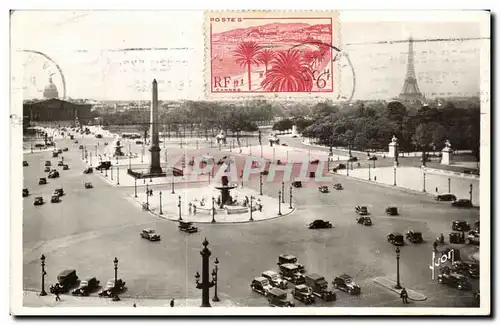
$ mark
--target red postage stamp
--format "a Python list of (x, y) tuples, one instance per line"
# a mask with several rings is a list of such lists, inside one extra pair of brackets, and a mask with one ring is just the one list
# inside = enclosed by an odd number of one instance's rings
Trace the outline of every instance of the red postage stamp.
[(206, 62), (207, 94), (212, 97), (227, 97), (285, 93), (289, 95), (295, 93), (302, 94), (306, 93), (331, 94), (336, 90), (334, 67), (335, 45), (338, 32), (337, 25), (338, 21), (336, 12), (309, 12), (252, 11), (248, 12), (208, 12), (205, 17), (206, 37)]

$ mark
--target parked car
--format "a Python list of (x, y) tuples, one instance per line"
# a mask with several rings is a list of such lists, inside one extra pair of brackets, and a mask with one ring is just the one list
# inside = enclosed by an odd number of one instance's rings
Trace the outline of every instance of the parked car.
[(377, 156), (373, 156), (373, 155), (367, 158), (369, 159), (367, 160), (374, 161), (378, 160)]
[(27, 188), (23, 188), (22, 192), (22, 196), (25, 197), (29, 196), (29, 190)]
[(91, 182), (85, 182), (84, 186), (86, 189), (90, 189), (94, 187), (93, 186)]
[(319, 164), (319, 159), (316, 159), (311, 161), (310, 160), (310, 164)]
[(162, 238), (161, 237), (155, 230), (148, 228), (147, 229), (143, 229), (140, 234), (141, 237), (150, 241), (158, 241)]
[(85, 278), (87, 279), (81, 281), (78, 287), (72, 291), (72, 295), (87, 296), (92, 292), (98, 288), (100, 282), (94, 277), (89, 277), (91, 278)]
[(39, 183), (37, 184), (42, 185), (46, 185), (47, 183), (47, 179), (44, 177), (39, 179)]
[(346, 165), (344, 164), (339, 164), (335, 167), (334, 168), (335, 172), (337, 170), (341, 170), (346, 169)]
[(143, 143), (143, 141), (139, 140), (135, 141), (135, 144), (140, 145), (144, 144)]
[(368, 215), (368, 210), (366, 206), (356, 206), (355, 208), (355, 212), (360, 215)]
[(256, 292), (265, 296), (267, 296), (269, 291), (273, 288), (268, 280), (264, 277), (260, 276), (253, 279), (251, 284), (250, 286), (252, 290)]
[(23, 161), (23, 167), (29, 166), (28, 162), (27, 161)]
[(354, 162), (358, 161), (358, 157), (352, 156), (347, 160), (350, 162)]
[(264, 176), (268, 175), (269, 173), (269, 171), (267, 170), (263, 170), (263, 172), (262, 170), (260, 174)]
[(187, 222), (179, 221), (179, 227), (178, 225), (179, 230), (188, 233), (196, 233), (198, 230), (198, 228), (194, 226), (192, 222)]
[(64, 293), (69, 291), (72, 287), (76, 285), (78, 281), (78, 277), (76, 273), (76, 270), (72, 269), (62, 271), (57, 277), (58, 282), (50, 287), (50, 292), (54, 294), (57, 293)]
[(305, 278), (303, 274), (300, 271), (298, 266), (294, 264), (282, 264), (279, 266), (280, 270), (280, 275), (281, 275), (283, 279), (287, 280), (289, 282), (296, 284), (300, 284), (305, 283)]
[(451, 232), (449, 235), (449, 240), (450, 244), (464, 244), (465, 242), (465, 236), (463, 236), (461, 232)]
[(366, 216), (360, 216), (356, 218), (357, 223), (366, 226), (372, 226), (372, 221), (370, 217)]
[(296, 299), (302, 302), (307, 305), (315, 302), (315, 297), (311, 288), (304, 284), (300, 284), (295, 286), (292, 291), (292, 296)]
[(470, 276), (472, 278), (479, 278), (479, 264), (474, 262), (466, 261), (453, 261), (452, 266), (451, 270), (452, 270), (459, 273)]
[[(80, 142), (78, 140), (74, 140), (74, 143), (77, 144)], [(75, 138), (74, 137), (73, 134), (71, 139)], [(82, 149), (81, 147), (80, 149)]]
[(304, 265), (299, 263), (298, 262), (297, 258), (295, 256), (288, 254), (282, 254), (278, 257), (278, 261), (277, 265), (279, 266), (283, 264), (292, 264), (296, 265), (301, 273), (304, 273), (305, 271)]
[(283, 146), (288, 146), (288, 144), (284, 143), (280, 144)]
[(50, 167), (51, 165), (51, 161), (46, 161), (45, 164), (46, 168), (47, 166)]
[(457, 231), (463, 232), (465, 231), (469, 231), (471, 228), (469, 223), (465, 221), (461, 220), (454, 220), (452, 224), (452, 230)]
[(311, 223), (308, 226), (309, 229), (323, 229), (332, 228), (332, 225), (330, 221), (320, 220), (322, 219), (318, 219), (316, 220), (315, 220)]
[(89, 174), (93, 173), (93, 168), (91, 167), (86, 168), (83, 172), (85, 174)]
[(45, 166), (44, 172), (48, 172), (47, 173), (51, 171), (51, 169), (48, 165), (46, 168)]
[(397, 207), (391, 206), (392, 207), (387, 207), (385, 211), (386, 211), (386, 214), (394, 216), (399, 214), (398, 211)]
[(40, 197), (35, 197), (34, 202), (34, 204), (35, 206), (42, 205), (44, 204), (43, 197), (39, 196)]
[(54, 151), (52, 154), (53, 159), (54, 158), (57, 158), (59, 154), (59, 152), (58, 151)]
[(329, 193), (329, 191), (328, 186), (319, 186), (318, 188), (321, 193)]
[(261, 276), (267, 279), (271, 285), (271, 286), (276, 287), (282, 289), (287, 289), (288, 283), (286, 280), (282, 279), (280, 275), (276, 272), (271, 270), (269, 270), (262, 273)]
[(104, 142), (104, 145), (107, 146), (108, 144), (108, 142)]
[(109, 170), (111, 167), (112, 166), (111, 161), (102, 161), (104, 162), (100, 162), (100, 163), (96, 168), (96, 170)]
[(389, 242), (395, 246), (403, 246), (404, 244), (404, 238), (402, 234), (398, 233), (390, 233), (389, 235), (388, 233), (387, 239)]
[[(85, 149), (84, 148), (84, 146), (83, 145), (79, 145), (79, 150)], [(76, 140), (75, 143), (78, 143), (78, 140)]]
[(58, 188), (54, 190), (54, 194), (52, 195), (59, 196), (63, 196), (65, 194), (63, 188)]
[(451, 205), (453, 207), (457, 207), (468, 208), (473, 207), (473, 206), (472, 202), (468, 199), (459, 199), (459, 200), (452, 202)]
[(63, 152), (65, 152), (69, 151), (69, 150), (66, 146), (64, 149), (63, 147)]
[(63, 170), (69, 170), (69, 166), (66, 164), (63, 165)]
[(61, 159), (59, 162), (58, 160), (58, 165), (56, 166), (62, 166), (60, 167), (64, 166), (64, 163)]
[(302, 186), (302, 182), (300, 181), (294, 181), (293, 183), (292, 181), (292, 186), (296, 188), (301, 188)]
[(333, 285), (335, 288), (340, 290), (346, 292), (351, 295), (356, 295), (361, 293), (361, 288), (355, 283), (350, 275), (346, 274), (342, 274), (342, 275), (335, 277), (333, 281)]
[(56, 178), (60, 177), (60, 175), (58, 171), (56, 170), (51, 170), (48, 175), (48, 178)]
[(337, 183), (333, 185), (333, 188), (337, 190), (343, 190), (343, 188), (342, 184), (338, 183)]
[(98, 138), (102, 138), (102, 135), (100, 134), (96, 134), (95, 137)]
[(57, 195), (53, 195), (51, 198), (51, 203), (59, 203), (60, 201), (60, 197)]
[(475, 231), (476, 230), (471, 230), (465, 239), (465, 243), (468, 244), (478, 245), (479, 247), (480, 241), (480, 236), (479, 232)]
[(456, 201), (456, 196), (452, 194), (448, 193), (446, 194), (440, 194), (435, 196), (435, 200), (440, 201)]
[(406, 234), (406, 239), (412, 243), (422, 243), (423, 241), (422, 233), (421, 232), (417, 232), (412, 230), (408, 230)]
[(121, 279), (117, 279), (116, 283), (114, 279), (109, 279), (104, 289), (100, 292), (98, 294), (99, 297), (110, 297), (117, 294), (121, 292), (125, 289), (125, 282)]
[(295, 306), (293, 302), (287, 299), (289, 297), (288, 296), (287, 292), (282, 290), (278, 288), (274, 288), (270, 289), (267, 296), (269, 303), (270, 307), (293, 307)]
[(460, 290), (467, 290), (471, 288), (471, 284), (470, 283), (464, 275), (456, 272), (443, 272), (438, 275), (438, 283), (447, 285), (456, 288)]
[(306, 284), (311, 288), (314, 295), (326, 301), (332, 301), (336, 300), (336, 294), (328, 289), (328, 284), (324, 277), (314, 273), (313, 274), (309, 274), (305, 276)]
[(62, 149), (57, 149), (57, 153), (60, 154), (64, 153), (63, 152)]

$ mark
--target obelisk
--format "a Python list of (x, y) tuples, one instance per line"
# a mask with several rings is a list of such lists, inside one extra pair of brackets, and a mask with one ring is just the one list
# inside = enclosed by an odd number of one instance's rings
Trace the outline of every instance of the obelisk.
[(150, 128), (151, 138), (149, 151), (151, 152), (150, 167), (150, 173), (152, 174), (161, 173), (162, 171), (160, 164), (160, 153), (158, 123), (158, 87), (156, 79), (154, 79), (152, 85), (152, 96), (150, 120)]

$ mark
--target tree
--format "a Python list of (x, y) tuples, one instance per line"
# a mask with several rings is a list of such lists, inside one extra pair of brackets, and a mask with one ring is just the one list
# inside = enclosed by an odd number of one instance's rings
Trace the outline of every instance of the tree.
[(387, 118), (394, 121), (402, 122), (403, 120), (407, 115), (407, 110), (405, 106), (400, 102), (396, 101), (392, 101), (394, 102), (390, 102), (387, 106)]
[(248, 78), (249, 90), (251, 90), (251, 65), (254, 64), (258, 66), (259, 62), (257, 58), (262, 49), (262, 48), (258, 43), (253, 41), (247, 42), (241, 42), (238, 46), (234, 52), (235, 53), (236, 61), (240, 66), (247, 68)]
[(271, 61), (275, 58), (276, 54), (276, 52), (272, 50), (266, 49), (265, 49), (261, 51), (260, 52), (257, 56), (257, 60), (265, 66), (265, 70), (266, 76), (268, 71), (268, 66)]
[(261, 85), (266, 91), (275, 92), (307, 92), (312, 90), (313, 84), (313, 75), (311, 69), (303, 59), (298, 50), (289, 50), (285, 52), (279, 53), (271, 63), (271, 68), (267, 73)]
[(288, 119), (284, 119), (275, 123), (272, 128), (273, 130), (282, 131), (286, 131), (291, 130), (294, 124), (292, 120)]

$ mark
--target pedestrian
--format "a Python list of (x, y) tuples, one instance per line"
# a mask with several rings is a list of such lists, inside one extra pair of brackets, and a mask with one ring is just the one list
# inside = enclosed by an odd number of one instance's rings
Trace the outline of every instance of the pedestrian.
[(433, 242), (433, 246), (434, 252), (437, 252), (437, 248), (438, 244), (437, 240)]
[(263, 208), (262, 204), (260, 204), (258, 205), (259, 211), (260, 212), (262, 212), (262, 208)]
[(56, 288), (55, 293), (55, 300), (56, 302), (61, 301), (59, 294), (59, 288)]
[(408, 294), (405, 288), (403, 288), (400, 294), (400, 296), (402, 300), (403, 304), (408, 304)]
[(137, 307), (135, 302), (133, 305), (134, 309), (135, 308)]
[(193, 214), (196, 215), (196, 209), (197, 209), (196, 205), (193, 205)]
[(438, 193), (438, 187), (436, 187), (435, 190), (436, 193)]
[(462, 230), (461, 236), (462, 242), (465, 241), (465, 234)]
[(191, 215), (192, 209), (192, 203), (189, 203), (189, 207), (188, 210)]
[(377, 177), (375, 175), (374, 177), (374, 181), (377, 181)]
[(444, 243), (444, 236), (442, 232), (440, 235), (440, 241), (443, 245)]
[(172, 298), (170, 302), (170, 307), (174, 307), (174, 299), (176, 298)]

